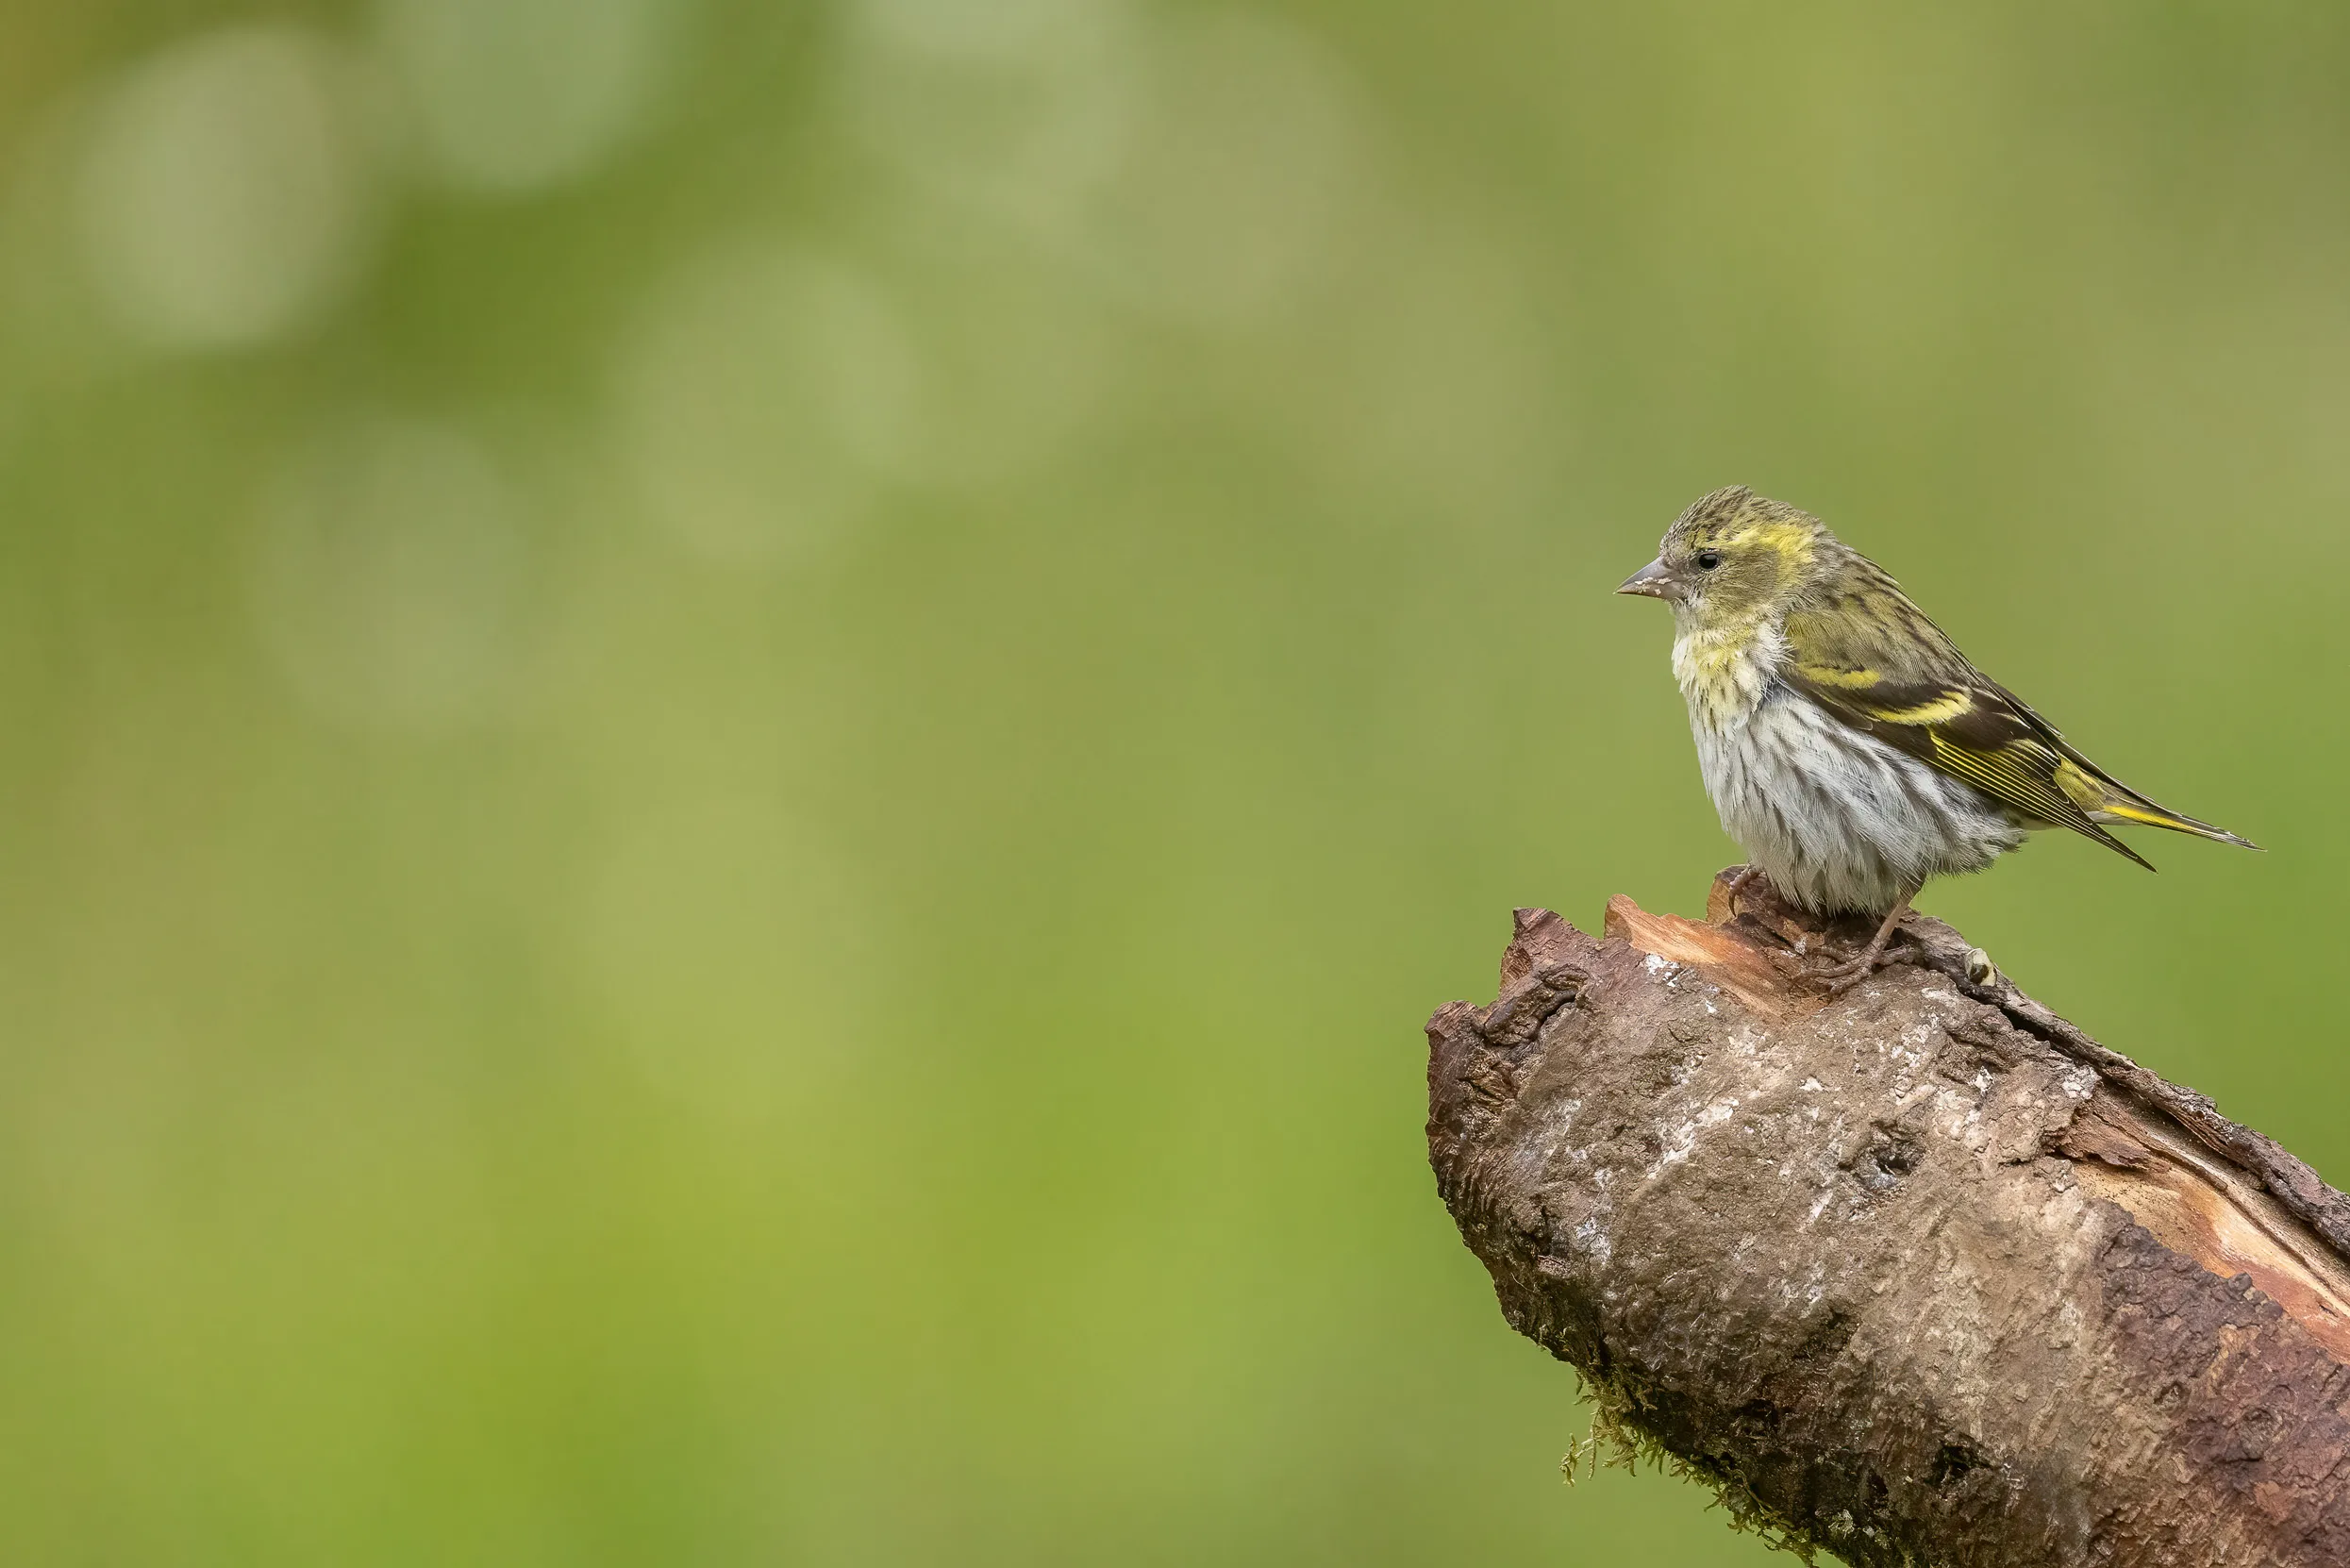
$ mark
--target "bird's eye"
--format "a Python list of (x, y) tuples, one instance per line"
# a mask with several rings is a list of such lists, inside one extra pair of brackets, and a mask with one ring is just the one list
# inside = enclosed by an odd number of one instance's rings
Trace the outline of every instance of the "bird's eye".
[(1695, 564), (1702, 570), (1709, 572), (1719, 567), (1723, 559), (1719, 551), (1708, 549), (1697, 552), (1694, 558)]

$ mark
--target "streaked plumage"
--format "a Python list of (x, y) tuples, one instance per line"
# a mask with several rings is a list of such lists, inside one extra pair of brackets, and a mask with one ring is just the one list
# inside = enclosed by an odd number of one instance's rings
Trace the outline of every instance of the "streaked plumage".
[(1980, 673), (1884, 572), (1806, 513), (1735, 486), (1702, 497), (1667, 530), (1658, 559), (1621, 590), (1667, 599), (1675, 609), (1675, 673), (1689, 708), (1706, 784), (1726, 829), (1784, 896), (1815, 912), (1891, 912), (1882, 934), (1929, 876), (1981, 870), (2037, 828), (2064, 826), (2147, 865), (2106, 828), (2114, 824), (2144, 824), (2252, 847), (2240, 836), (2165, 809), (2099, 769), (2022, 700)]

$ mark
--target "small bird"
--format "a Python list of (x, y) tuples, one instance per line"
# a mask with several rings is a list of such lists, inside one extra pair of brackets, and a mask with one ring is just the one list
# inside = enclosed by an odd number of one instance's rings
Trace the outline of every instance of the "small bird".
[(1665, 532), (1658, 557), (1617, 591), (1663, 599), (1675, 608), (1674, 672), (1688, 706), (1706, 786), (1725, 828), (1749, 857), (1739, 879), (1761, 873), (1786, 899), (1813, 913), (1862, 912), (1884, 917), (1865, 950), (1825, 975), (1848, 986), (1876, 969), (1909, 902), (1930, 876), (1980, 871), (2039, 828), (2067, 826), (2153, 870), (2106, 827), (2142, 824), (2256, 849), (2246, 838), (2160, 807), (2102, 771), (2020, 698), (1980, 673), (1878, 566), (1838, 540), (1815, 516), (1732, 486), (1699, 498)]

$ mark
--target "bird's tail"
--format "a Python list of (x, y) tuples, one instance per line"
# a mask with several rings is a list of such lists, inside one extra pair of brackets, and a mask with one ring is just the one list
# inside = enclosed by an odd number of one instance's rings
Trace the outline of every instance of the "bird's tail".
[(2236, 833), (2168, 809), (2100, 773), (2075, 767), (2059, 768), (2058, 782), (2093, 821), (2103, 824), (2125, 824), (2154, 826), (2256, 850), (2260, 846)]
[(2160, 827), (2249, 849), (2259, 849), (2258, 844), (2236, 833), (2167, 809), (2142, 798), (2134, 796), (2126, 801), (2108, 802), (2102, 809), (2091, 812), (2093, 820), (2132, 824)]

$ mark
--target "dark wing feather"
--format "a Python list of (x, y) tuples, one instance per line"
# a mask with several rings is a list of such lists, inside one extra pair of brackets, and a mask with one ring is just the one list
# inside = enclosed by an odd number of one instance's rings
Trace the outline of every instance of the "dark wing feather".
[(2025, 824), (2071, 828), (2151, 870), (2151, 864), (2098, 825), (2066, 784), (2097, 799), (2096, 772), (2032, 709), (1980, 674), (1881, 573), (1874, 573), (1817, 608), (1791, 616), (1785, 627), (1790, 655), (1778, 673), (1789, 687), (1843, 722), (1888, 743), (2008, 807)]

